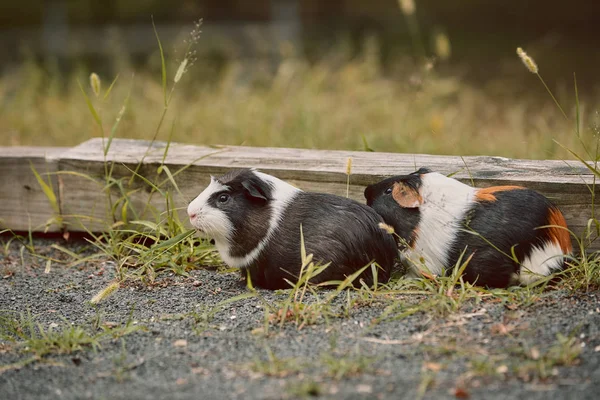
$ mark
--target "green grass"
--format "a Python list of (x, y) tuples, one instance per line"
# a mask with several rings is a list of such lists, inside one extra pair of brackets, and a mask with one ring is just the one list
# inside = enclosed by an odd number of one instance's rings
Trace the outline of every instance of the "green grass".
[(275, 355), (273, 351), (268, 346), (265, 350), (266, 354), (265, 358), (257, 357), (248, 365), (243, 368), (248, 368), (253, 372), (262, 376), (269, 376), (282, 378), (301, 371), (306, 367), (305, 363), (301, 363), (297, 358), (281, 358)]
[(13, 343), (16, 350), (26, 354), (31, 354), (31, 357), (25, 358), (15, 363), (1, 367), (0, 372), (10, 369), (17, 369), (33, 362), (47, 362), (51, 356), (66, 354), (72, 354), (83, 351), (90, 350), (97, 351), (101, 346), (103, 342), (120, 339), (137, 331), (144, 330), (143, 326), (135, 325), (131, 317), (122, 325), (107, 324), (98, 313), (89, 324), (75, 325), (63, 320), (58, 323), (52, 323), (47, 327), (43, 324), (36, 321), (37, 317), (29, 312), (25, 314), (12, 311), (0, 310), (0, 340), (9, 343)]
[[(221, 144), (363, 150), (366, 142), (375, 151), (468, 155), (494, 155), (519, 158), (552, 159), (574, 158), (569, 152), (553, 142), (551, 138), (581, 154), (581, 145), (573, 135), (573, 125), (554, 109), (554, 100), (529, 93), (527, 89), (504, 83), (504, 76), (484, 87), (477, 87), (459, 77), (416, 66), (409, 60), (396, 60), (397, 73), (386, 73), (378, 60), (378, 51), (366, 51), (360, 56), (350, 56), (341, 46), (328, 57), (312, 64), (300, 59), (285, 59), (273, 77), (251, 71), (243, 64), (234, 61), (218, 74), (203, 81), (187, 73), (182, 77), (176, 90), (167, 87), (168, 106), (165, 108), (165, 85), (161, 78), (144, 71), (134, 71), (132, 66), (120, 66), (118, 78), (108, 97), (96, 96), (83, 84), (97, 115), (92, 118), (77, 82), (87, 82), (90, 70), (81, 69), (63, 77), (31, 61), (0, 79), (0, 126), (6, 127), (3, 144), (14, 145), (72, 146), (92, 137), (101, 136), (96, 118), (103, 123), (108, 138), (116, 116), (125, 108), (116, 133), (119, 137), (167, 140), (206, 145)], [(581, 134), (587, 144), (593, 141), (594, 110), (600, 105), (592, 99), (581, 103)], [(570, 118), (575, 118), (575, 103), (563, 98), (563, 108)], [(101, 76), (102, 82), (112, 82), (116, 76)], [(166, 61), (166, 67), (173, 66), (173, 75), (178, 66)], [(173, 83), (172, 74), (166, 82)]]
[(470, 355), (468, 363), (468, 371), (464, 374), (463, 379), (472, 379), (477, 377), (496, 378), (506, 379), (512, 377), (520, 379), (526, 382), (535, 381), (544, 381), (558, 374), (557, 367), (569, 366), (577, 364), (582, 351), (581, 345), (575, 337), (557, 334), (556, 340), (545, 349), (540, 350), (536, 347), (529, 346), (526, 342), (517, 341), (517, 339), (513, 339), (514, 345), (505, 347), (501, 352), (491, 349), (490, 354), (480, 355)]
[(294, 357), (280, 358), (268, 347), (266, 349), (266, 357), (255, 357), (253, 361), (240, 367), (240, 370), (244, 371), (249, 370), (260, 376), (266, 376), (282, 378), (292, 375), (299, 375), (312, 369), (322, 370), (324, 374), (337, 381), (358, 376), (364, 373), (373, 373), (372, 366), (376, 359), (362, 354), (356, 349), (350, 352), (342, 353), (332, 348), (330, 352), (326, 352), (317, 360), (311, 360)]

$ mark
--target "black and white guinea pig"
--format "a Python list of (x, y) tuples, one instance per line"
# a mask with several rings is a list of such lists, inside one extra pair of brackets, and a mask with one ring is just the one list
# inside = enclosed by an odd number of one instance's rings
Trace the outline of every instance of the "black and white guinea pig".
[(464, 262), (472, 255), (463, 276), (466, 281), (489, 287), (506, 287), (512, 284), (530, 284), (541, 276), (546, 276), (563, 268), (566, 256), (572, 252), (572, 246), (565, 219), (559, 209), (542, 195), (532, 190), (517, 186), (501, 186), (478, 189), (442, 175), (423, 168), (411, 174), (392, 177), (367, 187), (364, 193), (368, 205), (374, 208), (395, 231), (405, 244), (400, 246), (402, 254), (411, 265), (411, 275), (418, 274), (418, 268), (425, 266), (432, 273), (438, 275), (455, 267), (459, 259)]
[[(240, 268), (244, 278), (249, 273), (253, 284), (264, 288), (273, 289), (290, 287), (285, 279), (296, 283), (301, 269), (301, 225), (307, 254), (313, 254), (313, 261), (323, 264), (332, 262), (325, 270), (311, 281), (317, 283), (333, 280), (341, 280), (374, 261), (379, 265), (378, 280), (384, 282), (389, 279), (390, 271), (397, 256), (397, 246), (394, 239), (377, 226), (384, 220), (371, 208), (348, 198), (328, 194), (305, 192), (273, 176), (251, 169), (233, 170), (218, 178), (211, 177), (210, 185), (189, 204), (187, 211), (192, 225), (207, 236), (213, 238), (223, 261), (230, 266)], [(359, 278), (369, 285), (373, 283), (371, 268), (367, 268)]]

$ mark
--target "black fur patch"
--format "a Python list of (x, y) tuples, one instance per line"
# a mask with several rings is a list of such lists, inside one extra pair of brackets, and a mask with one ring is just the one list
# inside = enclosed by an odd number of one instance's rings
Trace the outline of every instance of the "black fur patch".
[[(520, 268), (519, 264), (530, 254), (534, 246), (541, 247), (551, 240), (548, 229), (535, 229), (542, 226), (548, 225), (548, 209), (553, 205), (544, 196), (532, 190), (526, 189), (500, 191), (493, 194), (497, 200), (493, 202), (476, 202), (471, 210), (467, 214), (463, 224), (465, 229), (460, 231), (453, 242), (448, 258), (447, 266), (451, 268), (455, 266), (462, 252), (466, 249), (462, 262), (472, 254), (473, 256), (465, 271), (464, 277), (466, 281), (489, 287), (505, 287), (509, 285), (513, 274), (519, 272)], [(513, 252), (519, 263), (511, 259)], [(481, 237), (470, 233), (477, 232)]]
[(259, 189), (264, 196), (268, 199), (272, 199), (272, 194), (273, 188), (271, 184), (261, 179), (250, 169), (240, 169), (231, 171), (216, 179), (220, 183), (226, 186), (230, 186), (234, 191), (240, 190), (244, 188), (244, 184), (248, 185), (249, 184)]
[(418, 208), (401, 208), (392, 196), (392, 190), (395, 183), (401, 182), (418, 192), (422, 184), (420, 175), (430, 172), (427, 168), (422, 168), (417, 171), (408, 175), (402, 175), (388, 178), (378, 183), (368, 186), (365, 190), (364, 194), (367, 201), (367, 205), (373, 208), (383, 219), (385, 223), (393, 227), (396, 234), (395, 239), (400, 241), (401, 249), (405, 243), (411, 245), (416, 238), (416, 229), (420, 220), (420, 213)]
[[(323, 264), (332, 262), (324, 272), (313, 279), (313, 284), (333, 280), (342, 280), (374, 260), (382, 267), (378, 273), (378, 280), (385, 283), (388, 279), (397, 254), (396, 245), (392, 237), (377, 226), (382, 219), (370, 208), (352, 200), (333, 195), (305, 192), (299, 192), (285, 211), (278, 227), (267, 246), (253, 265), (248, 267), (253, 284), (270, 289), (285, 288), (290, 286), (284, 280), (297, 281), (301, 266), (300, 239), (300, 224), (302, 226), (307, 254), (312, 254), (315, 262)], [(360, 277), (370, 286), (373, 282), (371, 268), (368, 268)]]
[[(207, 200), (212, 207), (222, 210), (235, 227), (231, 241), (230, 255), (236, 257), (242, 257), (252, 251), (267, 234), (272, 211), (268, 200), (272, 198), (272, 185), (256, 176), (252, 170), (248, 169), (232, 171), (218, 178), (218, 182), (230, 188), (224, 191), (215, 193)], [(219, 197), (224, 193), (229, 194), (230, 198), (226, 204), (219, 204)], [(265, 198), (258, 197), (249, 191), (256, 191)]]

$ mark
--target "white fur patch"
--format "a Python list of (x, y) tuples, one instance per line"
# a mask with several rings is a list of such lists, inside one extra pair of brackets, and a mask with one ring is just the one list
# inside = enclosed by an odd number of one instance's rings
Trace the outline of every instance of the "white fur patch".
[(246, 267), (254, 261), (265, 247), (269, 241), (280, 222), (286, 208), (292, 200), (301, 190), (295, 187), (290, 184), (275, 177), (258, 171), (252, 172), (262, 180), (271, 184), (272, 188), (272, 198), (269, 202), (272, 212), (269, 222), (269, 227), (265, 237), (261, 240), (255, 248), (243, 257), (235, 257), (230, 255), (228, 242), (219, 243), (218, 239), (215, 239), (216, 246), (223, 260), (230, 266), (240, 268)]
[(229, 187), (222, 184), (211, 176), (211, 181), (208, 187), (203, 190), (188, 206), (187, 211), (192, 225), (201, 232), (202, 235), (215, 239), (215, 242), (220, 241), (228, 241), (235, 229), (225, 213), (215, 208), (208, 205), (208, 199), (215, 193), (229, 189)]
[(520, 269), (519, 279), (519, 283), (526, 285), (534, 282), (540, 278), (547, 276), (556, 271), (561, 269), (564, 261), (564, 254), (559, 245), (551, 241), (547, 241), (542, 247), (534, 247), (531, 253), (523, 262)]
[(420, 217), (419, 228), (414, 248), (406, 251), (405, 256), (419, 267), (424, 266), (433, 274), (440, 275), (446, 263), (452, 242), (457, 235), (458, 230), (462, 228), (462, 222), (466, 212), (471, 208), (475, 200), (476, 189), (439, 173), (432, 172), (422, 175), (422, 184), (420, 191), (423, 201), (420, 207)]

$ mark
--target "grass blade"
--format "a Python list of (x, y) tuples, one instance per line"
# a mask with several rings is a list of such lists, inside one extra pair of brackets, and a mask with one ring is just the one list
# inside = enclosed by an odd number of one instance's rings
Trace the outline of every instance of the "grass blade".
[(78, 260), (82, 257), (72, 251), (65, 248), (57, 244), (52, 244), (51, 247), (64, 253), (68, 255), (72, 258), (76, 260)]
[(161, 60), (162, 87), (163, 89), (164, 102), (165, 108), (168, 104), (167, 99), (167, 74), (163, 48), (157, 31), (153, 17), (152, 18), (152, 24), (153, 28), (157, 41), (159, 49)]
[(128, 167), (127, 165), (123, 164), (121, 165), (124, 167), (132, 173), (132, 179), (134, 176), (139, 178), (145, 182), (147, 184), (154, 190), (158, 192), (161, 196), (165, 196), (165, 193), (161, 190), (160, 190), (158, 186), (153, 183), (142, 175)]
[(166, 174), (169, 180), (176, 190), (179, 195), (183, 198), (186, 198), (180, 190), (177, 184), (174, 179), (174, 177), (171, 173), (170, 169), (165, 165), (162, 165), (161, 167), (162, 169)]
[(577, 159), (587, 167), (596, 177), (600, 177), (600, 171), (599, 171), (592, 165), (591, 165), (575, 152), (563, 145), (555, 140), (554, 140), (557, 144), (570, 153)]
[(191, 229), (167, 240), (156, 245), (152, 247), (152, 250), (157, 250), (170, 247), (176, 244), (194, 234), (195, 230), (196, 229)]
[(33, 165), (30, 160), (30, 165), (31, 169), (35, 176), (38, 183), (42, 189), (45, 195), (48, 199), (53, 209), (56, 214), (60, 214), (60, 209), (57, 198), (51, 186), (43, 180), (43, 179), (38, 173)]
[(113, 88), (119, 77), (118, 73), (115, 78), (112, 82), (111, 84), (106, 91), (104, 96), (102, 100), (105, 101), (109, 96)]
[(77, 80), (78, 85), (84, 97), (86, 103), (95, 121), (101, 129), (102, 131), (102, 123), (99, 115), (95, 109), (92, 103), (85, 90), (81, 84), (79, 80)]
[(576, 102), (576, 132), (577, 136), (581, 141), (580, 136), (580, 106), (577, 82), (576, 75), (575, 71), (573, 75), (574, 79), (575, 100)]

